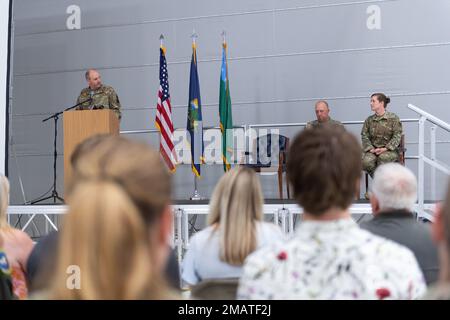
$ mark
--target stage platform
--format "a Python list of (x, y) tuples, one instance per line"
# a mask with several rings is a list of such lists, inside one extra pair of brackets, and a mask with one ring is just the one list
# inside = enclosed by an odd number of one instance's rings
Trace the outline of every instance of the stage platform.
[[(8, 220), (14, 225), (18, 220), (22, 222), (19, 226), (24, 232), (32, 226), (36, 229), (39, 229), (40, 236), (44, 235), (50, 231), (57, 230), (60, 220), (58, 216), (65, 214), (67, 210), (67, 205), (24, 205), (20, 206), (10, 206), (8, 209)], [(189, 247), (189, 239), (192, 235), (193, 229), (191, 219), (196, 215), (207, 215), (209, 210), (209, 200), (179, 200), (173, 202), (173, 220), (172, 245), (177, 248), (180, 260), (184, 252)], [(271, 221), (280, 226), (284, 233), (289, 237), (294, 233), (296, 221), (303, 213), (303, 209), (295, 204), (294, 200), (266, 199), (263, 208), (263, 212), (265, 216), (271, 216)], [(371, 214), (371, 208), (368, 200), (359, 200), (354, 202), (350, 208), (350, 212), (353, 217), (360, 215)], [(435, 204), (429, 202), (424, 204), (425, 212), (417, 217), (422, 219), (433, 220), (432, 214)], [(38, 227), (34, 220), (41, 216), (41, 220)], [(417, 206), (415, 212), (419, 211)], [(41, 222), (44, 217), (44, 223)]]

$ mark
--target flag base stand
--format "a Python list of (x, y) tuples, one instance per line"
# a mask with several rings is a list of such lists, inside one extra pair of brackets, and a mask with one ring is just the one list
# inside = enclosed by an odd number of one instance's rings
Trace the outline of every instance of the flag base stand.
[(197, 176), (195, 176), (194, 179), (194, 193), (190, 198), (190, 200), (203, 200), (203, 199), (200, 195), (197, 188)]
[(190, 200), (203, 200), (203, 199), (200, 195), (197, 190), (195, 190), (193, 195), (190, 198)]

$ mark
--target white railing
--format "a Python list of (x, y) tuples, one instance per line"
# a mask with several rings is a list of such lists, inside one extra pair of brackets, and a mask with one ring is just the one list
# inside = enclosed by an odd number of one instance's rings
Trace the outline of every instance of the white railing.
[[(209, 212), (209, 204), (196, 204), (192, 202), (194, 204), (174, 204), (172, 207), (173, 218), (171, 243), (177, 250), (178, 256), (181, 261), (185, 250), (189, 248), (189, 239), (191, 235), (189, 231), (189, 218), (193, 215), (207, 215)], [(47, 220), (44, 221), (50, 225), (45, 227), (46, 231), (38, 235), (43, 236), (53, 229), (57, 231), (59, 226), (49, 217), (54, 217), (65, 214), (69, 208), (65, 205), (27, 205), (25, 206), (12, 206), (8, 207), (8, 218), (15, 215), (26, 219), (23, 225), (20, 226), (22, 231), (26, 231), (31, 226), (35, 218), (42, 216)], [(264, 204), (262, 213), (266, 216), (271, 216), (274, 223), (280, 226), (286, 237), (292, 237), (295, 230), (295, 217), (303, 214), (303, 209), (294, 203), (285, 203), (281, 202), (273, 204)], [(369, 203), (355, 203), (350, 206), (349, 211), (352, 216), (358, 215), (371, 214), (371, 208)], [(426, 204), (425, 209), (430, 210), (434, 207), (432, 204)], [(413, 209), (418, 211), (418, 205)]]
[[(439, 127), (450, 133), (450, 124), (434, 116), (411, 104), (408, 104), (408, 108), (414, 111), (420, 115), (419, 124), (419, 136), (418, 157), (419, 161), (418, 166), (418, 201), (419, 215), (433, 221), (433, 216), (425, 211), (424, 204), (424, 188), (425, 184), (424, 175), (424, 167), (425, 163), (431, 166), (431, 178), (432, 196), (436, 197), (436, 169), (450, 176), (450, 168), (446, 165), (436, 159), (436, 128)], [(433, 124), (430, 131), (431, 156), (427, 157), (425, 154), (425, 124), (427, 120)]]
[[(234, 129), (242, 129), (244, 132), (245, 141), (244, 142), (244, 150), (246, 155), (249, 154), (252, 135), (252, 130), (264, 128), (285, 128), (296, 127), (301, 128), (306, 126), (307, 122), (298, 122), (296, 123), (276, 123), (256, 124), (240, 125), (234, 126)], [(136, 134), (159, 134), (159, 131), (156, 129), (140, 129), (138, 130), (125, 130), (119, 132), (123, 135)], [(341, 123), (345, 125), (363, 125), (364, 121), (359, 120), (357, 121), (342, 121)], [(420, 119), (410, 119), (401, 119), (401, 123), (418, 123)], [(217, 130), (221, 127), (204, 127), (204, 133), (209, 130)], [(406, 159), (418, 159), (418, 156), (407, 156)], [(185, 162), (181, 161), (179, 164), (189, 164), (190, 166), (190, 162)], [(180, 130), (185, 130), (185, 128), (176, 128), (175, 131)], [(243, 158), (238, 157), (234, 160), (239, 161)], [(182, 150), (185, 152), (189, 153), (189, 150)], [(218, 162), (215, 164), (222, 164), (222, 162)], [(208, 164), (209, 159), (206, 159)], [(247, 160), (248, 163), (248, 157)]]
[[(421, 115), (419, 119), (401, 119), (401, 123), (418, 123), (419, 131), (419, 152), (418, 156), (407, 156), (406, 159), (418, 159), (419, 163), (418, 178), (418, 202), (415, 209), (418, 213), (419, 217), (423, 217), (429, 220), (433, 220), (432, 214), (427, 213), (434, 206), (429, 204), (424, 204), (424, 163), (429, 164), (432, 168), (431, 174), (432, 186), (432, 195), (434, 200), (436, 195), (435, 184), (436, 177), (435, 168), (447, 174), (450, 174), (450, 168), (436, 159), (436, 128), (440, 127), (450, 133), (450, 125), (443, 121), (413, 105), (409, 104), (407, 107)], [(189, 243), (188, 216), (195, 214), (206, 214), (208, 209), (207, 205), (194, 204), (190, 205), (174, 205), (174, 225), (173, 242), (180, 250), (187, 247)], [(10, 220), (10, 215), (24, 215), (28, 218), (21, 229), (26, 230), (37, 216), (44, 216), (47, 225), (56, 230), (58, 228), (49, 216), (63, 214), (68, 209), (64, 206), (56, 206), (52, 205), (44, 206), (11, 206), (8, 210), (8, 217)], [(275, 205), (264, 205), (264, 214), (274, 215), (274, 220), (278, 222), (277, 215), (280, 219), (282, 229), (287, 233), (292, 233), (294, 229), (293, 216), (302, 212), (296, 205), (288, 205), (280, 203)], [(296, 123), (250, 124), (236, 127), (244, 130), (246, 139), (245, 144), (245, 149), (248, 153), (249, 145), (248, 139), (250, 131), (257, 128), (271, 128), (303, 127), (307, 124), (305, 122)], [(424, 153), (425, 137), (425, 121), (430, 121), (433, 125), (430, 132), (431, 156), (427, 157)], [(368, 204), (355, 204), (350, 208), (351, 214), (356, 214), (371, 213), (370, 208)], [(143, 130), (121, 131), (122, 134), (158, 133), (157, 130), (149, 129), (151, 130)], [(348, 125), (363, 124), (365, 121), (343, 121), (343, 125)], [(210, 127), (204, 129), (218, 129), (218, 127)]]

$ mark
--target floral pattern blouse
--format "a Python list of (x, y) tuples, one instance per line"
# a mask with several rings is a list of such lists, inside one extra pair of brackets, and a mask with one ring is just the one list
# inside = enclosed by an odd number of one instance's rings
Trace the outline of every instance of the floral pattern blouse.
[(338, 299), (419, 299), (426, 291), (425, 281), (414, 255), (409, 249), (384, 238), (379, 237), (359, 228), (352, 218), (325, 222), (307, 221), (301, 223), (294, 238), (287, 242), (264, 248), (254, 253), (247, 258), (238, 291), (238, 299), (319, 299), (323, 300)]

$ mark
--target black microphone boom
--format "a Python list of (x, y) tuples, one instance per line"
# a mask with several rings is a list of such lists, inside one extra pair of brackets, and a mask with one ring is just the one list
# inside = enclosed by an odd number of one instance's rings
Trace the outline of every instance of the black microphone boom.
[(94, 98), (90, 97), (89, 98), (76, 104), (75, 105), (65, 109), (64, 110), (53, 114), (47, 118), (43, 119), (42, 122), (44, 122), (53, 118), (57, 118), (58, 116), (62, 114), (66, 111), (73, 109), (79, 106), (80, 105), (84, 104), (84, 103), (92, 101), (92, 99)]
[(53, 181), (52, 194), (49, 196), (32, 202), (29, 204), (34, 204), (40, 202), (50, 199), (53, 199), (54, 204), (58, 200), (64, 203), (64, 199), (61, 197), (59, 195), (56, 188), (56, 180), (57, 182), (56, 173), (57, 151), (57, 130), (58, 124), (57, 124), (59, 117), (63, 112), (76, 108), (76, 107), (92, 100), (92, 96), (87, 99), (78, 103), (71, 107), (67, 108), (62, 111), (54, 113), (49, 117), (41, 121), (44, 122), (53, 118), (54, 120), (54, 141), (53, 164)]

